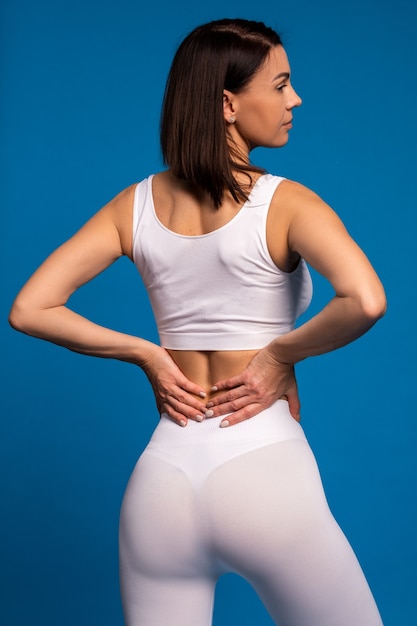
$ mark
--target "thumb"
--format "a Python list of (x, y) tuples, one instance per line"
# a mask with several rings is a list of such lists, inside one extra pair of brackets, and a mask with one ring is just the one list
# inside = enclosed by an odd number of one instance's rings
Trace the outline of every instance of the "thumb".
[(301, 417), (300, 413), (301, 405), (296, 385), (293, 389), (287, 391), (286, 396), (288, 401), (290, 414), (297, 422), (301, 422)]

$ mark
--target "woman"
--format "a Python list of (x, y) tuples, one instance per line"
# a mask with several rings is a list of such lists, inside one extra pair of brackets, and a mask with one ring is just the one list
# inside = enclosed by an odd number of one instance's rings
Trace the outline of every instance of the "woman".
[[(296, 626), (378, 626), (382, 621), (356, 558), (328, 508), (315, 462), (299, 422), (299, 403), (293, 367), (300, 360), (341, 347), (365, 333), (385, 311), (385, 294), (375, 271), (332, 210), (311, 191), (301, 185), (267, 173), (251, 164), (249, 154), (256, 146), (281, 147), (287, 143), (294, 108), (302, 103), (291, 84), (289, 63), (279, 35), (261, 23), (235, 19), (213, 22), (195, 29), (182, 43), (174, 58), (165, 93), (161, 127), (162, 150), (168, 169), (122, 191), (77, 233), (46, 260), (18, 294), (9, 317), (13, 328), (86, 354), (128, 361), (144, 369), (153, 388), (161, 419), (127, 486), (120, 519), (120, 571), (125, 618), (127, 626), (207, 626), (211, 621), (214, 588), (217, 578), (229, 570), (239, 573), (252, 584), (277, 624)], [(138, 266), (150, 296), (162, 346), (96, 325), (65, 306), (72, 293), (124, 254)], [(295, 319), (307, 308), (311, 297), (311, 284), (305, 260), (329, 280), (336, 295), (321, 312), (294, 330)]]

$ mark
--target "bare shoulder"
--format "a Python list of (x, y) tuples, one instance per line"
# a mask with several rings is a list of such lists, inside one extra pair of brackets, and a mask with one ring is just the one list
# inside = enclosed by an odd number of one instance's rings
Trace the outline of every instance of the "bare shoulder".
[(137, 182), (127, 187), (121, 191), (106, 204), (101, 210), (114, 220), (123, 219), (130, 210), (131, 215), (133, 211), (133, 206), (134, 196), (137, 185)]
[(290, 251), (303, 257), (309, 265), (330, 281), (338, 296), (359, 295), (363, 300), (364, 294), (371, 300), (371, 309), (376, 301), (379, 308), (381, 299), (381, 284), (367, 257), (350, 235), (336, 212), (316, 193), (302, 184), (285, 179), (278, 187), (273, 199), (273, 203), (276, 214), (283, 214), (286, 221), (287, 244)]
[(288, 229), (288, 243), (290, 250), (295, 251), (320, 273), (330, 279), (335, 286), (340, 277), (344, 277), (346, 268), (352, 273), (352, 267), (356, 266), (364, 273), (369, 265), (363, 253), (351, 237), (342, 221), (334, 209), (327, 204), (319, 195), (307, 187), (297, 182), (291, 181), (283, 181), (277, 191), (275, 202), (281, 206), (287, 217)]
[(328, 204), (315, 192), (301, 183), (285, 178), (277, 188), (273, 198), (273, 204), (280, 207), (284, 210), (291, 212), (295, 212), (304, 211), (320, 207), (324, 210), (329, 210), (334, 212)]
[(273, 199), (274, 210), (284, 216), (288, 228), (289, 238), (291, 240), (291, 235), (301, 230), (307, 232), (311, 229), (320, 228), (345, 231), (345, 227), (335, 210), (315, 192), (301, 183), (290, 180), (284, 180), (278, 187)]
[(271, 201), (268, 213), (267, 222), (267, 243), (270, 254), (276, 265), (285, 271), (290, 272), (296, 267), (299, 261), (299, 254), (296, 248), (290, 246), (290, 234), (292, 225), (296, 216), (301, 212), (308, 212), (311, 204), (321, 200), (312, 192), (307, 187), (285, 178), (277, 187)]

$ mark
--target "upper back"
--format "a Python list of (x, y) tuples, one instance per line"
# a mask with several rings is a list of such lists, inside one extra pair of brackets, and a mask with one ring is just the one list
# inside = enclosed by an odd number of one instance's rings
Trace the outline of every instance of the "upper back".
[[(142, 276), (150, 297), (162, 344), (166, 348), (189, 350), (256, 349), (262, 347), (274, 337), (291, 329), (297, 316), (304, 310), (310, 299), (311, 285), (306, 267), (302, 260), (292, 273), (281, 271), (271, 257), (266, 240), (266, 227), (269, 206), (276, 189), (283, 179), (268, 174), (258, 178), (244, 206), (219, 213), (217, 220), (203, 207), (201, 212), (182, 189), (170, 195), (156, 185), (153, 193), (153, 176), (141, 182), (135, 191), (133, 230), (133, 258)], [(158, 213), (154, 203), (158, 201)]]
[(190, 236), (198, 236), (206, 234), (222, 227), (236, 215), (242, 207), (242, 203), (235, 201), (228, 192), (225, 192), (220, 208), (215, 208), (212, 199), (203, 191), (173, 176), (168, 170), (157, 174), (152, 177), (152, 200), (155, 213), (162, 224), (175, 233)]

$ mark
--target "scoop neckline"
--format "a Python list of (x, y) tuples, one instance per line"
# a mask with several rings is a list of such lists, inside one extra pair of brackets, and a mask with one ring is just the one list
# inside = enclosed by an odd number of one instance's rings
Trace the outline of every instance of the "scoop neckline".
[(179, 238), (190, 239), (197, 239), (206, 238), (220, 232), (228, 227), (237, 220), (245, 208), (250, 205), (253, 199), (253, 195), (258, 185), (260, 180), (268, 176), (268, 174), (261, 174), (257, 179), (250, 192), (246, 201), (241, 206), (235, 215), (227, 222), (221, 226), (207, 233), (203, 233), (199, 235), (186, 235), (173, 231), (163, 224), (159, 218), (156, 212), (153, 195), (152, 181), (155, 175), (151, 175), (149, 178), (151, 206), (153, 215), (159, 226), (168, 233)]

